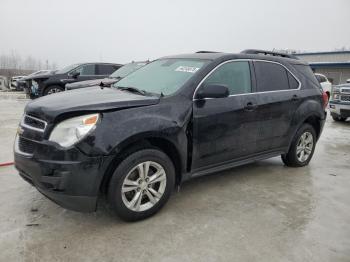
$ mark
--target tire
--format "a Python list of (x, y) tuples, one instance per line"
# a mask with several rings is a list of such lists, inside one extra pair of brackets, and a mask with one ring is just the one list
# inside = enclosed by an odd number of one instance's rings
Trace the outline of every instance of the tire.
[[(168, 200), (175, 185), (175, 169), (173, 164), (169, 157), (163, 152), (157, 149), (143, 149), (127, 156), (118, 166), (115, 170), (109, 183), (107, 195), (109, 206), (120, 218), (126, 221), (138, 221), (150, 217), (159, 211)], [(140, 170), (147, 170), (147, 165), (149, 165), (148, 172), (143, 178)], [(162, 179), (161, 181), (155, 182), (151, 181), (152, 177), (157, 177), (156, 172), (160, 177), (152, 180), (156, 181)], [(162, 176), (162, 169), (164, 172)]]
[[(316, 137), (316, 133), (314, 127), (309, 124), (303, 124), (299, 129), (295, 135), (292, 141), (291, 145), (287, 153), (281, 156), (283, 162), (286, 166), (293, 167), (302, 167), (308, 165), (314, 153), (317, 138)], [(312, 138), (312, 144), (305, 142), (310, 141), (310, 135)], [(302, 138), (303, 134), (305, 136)], [(303, 141), (305, 141), (304, 145)]]
[(55, 85), (51, 86), (50, 86), (45, 89), (43, 93), (43, 97), (44, 96), (60, 92), (64, 91), (64, 90), (61, 86)]
[(342, 122), (346, 121), (346, 118), (335, 115), (332, 115), (333, 120), (338, 122)]

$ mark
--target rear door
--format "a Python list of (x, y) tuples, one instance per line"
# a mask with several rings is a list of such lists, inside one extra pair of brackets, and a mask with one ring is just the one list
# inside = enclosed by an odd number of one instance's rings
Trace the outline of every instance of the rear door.
[[(253, 152), (255, 147), (257, 131), (257, 117), (256, 110), (257, 100), (256, 95), (253, 93), (254, 89), (250, 68), (253, 67), (249, 61), (235, 61), (233, 60), (220, 65), (206, 77), (202, 84), (207, 84), (212, 83), (224, 85), (228, 87), (230, 93), (229, 97), (224, 98), (202, 99), (194, 100), (193, 105), (193, 143), (192, 166), (194, 171), (207, 167), (213, 166), (236, 159), (245, 157)], [(197, 91), (202, 87), (200, 85)]]
[(282, 65), (278, 63), (270, 61), (254, 61), (254, 68), (256, 80), (256, 86), (258, 94), (259, 128), (257, 136), (257, 151), (261, 152), (279, 149), (287, 146), (289, 141), (288, 137), (291, 125), (292, 118), (294, 113), (301, 101), (299, 88), (301, 83), (293, 76), (291, 72)]

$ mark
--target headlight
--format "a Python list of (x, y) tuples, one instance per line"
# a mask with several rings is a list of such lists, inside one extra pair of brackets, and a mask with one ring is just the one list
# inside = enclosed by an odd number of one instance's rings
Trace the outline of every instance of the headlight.
[(340, 95), (338, 94), (333, 94), (333, 99), (335, 100), (339, 100), (340, 99)]
[(71, 118), (63, 121), (56, 125), (51, 134), (49, 138), (50, 141), (53, 141), (59, 144), (63, 147), (67, 147), (71, 146), (76, 143), (82, 139), (88, 134), (94, 130), (99, 119), (101, 115), (97, 114), (90, 114), (87, 115)]

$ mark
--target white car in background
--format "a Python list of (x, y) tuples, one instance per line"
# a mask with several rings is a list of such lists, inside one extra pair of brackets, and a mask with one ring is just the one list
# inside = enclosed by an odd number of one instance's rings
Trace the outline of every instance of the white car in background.
[(332, 86), (332, 84), (325, 75), (317, 73), (315, 73), (315, 75), (318, 81), (321, 85), (324, 92), (328, 95), (328, 100), (330, 97)]

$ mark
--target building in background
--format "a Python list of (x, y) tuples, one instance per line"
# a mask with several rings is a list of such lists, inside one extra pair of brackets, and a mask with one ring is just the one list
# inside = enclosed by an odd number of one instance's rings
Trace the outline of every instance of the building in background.
[(300, 59), (308, 62), (315, 73), (320, 73), (326, 75), (329, 80), (334, 84), (339, 84), (346, 83), (347, 80), (350, 79), (350, 51), (331, 51), (327, 52), (321, 52), (299, 53), (293, 54)]

